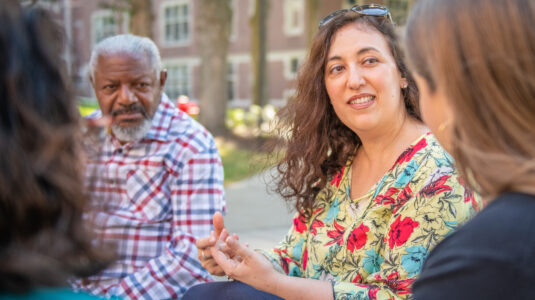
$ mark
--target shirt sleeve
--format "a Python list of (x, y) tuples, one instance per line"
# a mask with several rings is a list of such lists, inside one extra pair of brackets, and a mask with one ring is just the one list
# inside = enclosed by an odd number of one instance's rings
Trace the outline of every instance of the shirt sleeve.
[(169, 175), (171, 179), (170, 186), (172, 213), (170, 221), (173, 225), (170, 239), (161, 256), (149, 260), (144, 267), (124, 278), (119, 285), (111, 289), (109, 294), (130, 299), (159, 299), (180, 298), (191, 285), (211, 281), (212, 277), (201, 265), (197, 258), (196, 238), (209, 235), (212, 225), (212, 216), (217, 211), (224, 211), (225, 207), (223, 183), (223, 170), (221, 160), (214, 141), (208, 134), (208, 145), (201, 147), (199, 151), (192, 151), (192, 155), (187, 158), (173, 161), (178, 166), (173, 166)]
[(302, 262), (306, 260), (307, 251), (306, 250), (306, 240), (307, 224), (305, 224), (305, 217), (296, 213), (294, 218), (292, 227), (277, 247), (269, 251), (259, 251), (263, 254), (270, 260), (276, 270), (287, 275), (297, 277), (303, 277), (303, 273), (304, 267)]
[(379, 262), (377, 271), (373, 273), (359, 272), (359, 274), (367, 274), (356, 283), (350, 282), (333, 282), (333, 288), (335, 299), (405, 299), (411, 298), (411, 290), (412, 284), (417, 277), (430, 250), (440, 241), (452, 232), (461, 223), (467, 220), (466, 216), (472, 213), (472, 203), (463, 197), (467, 191), (459, 182), (456, 176), (450, 173), (435, 178), (418, 191), (415, 191), (414, 196), (393, 215), (387, 224), (388, 231), (381, 246), (384, 250)]

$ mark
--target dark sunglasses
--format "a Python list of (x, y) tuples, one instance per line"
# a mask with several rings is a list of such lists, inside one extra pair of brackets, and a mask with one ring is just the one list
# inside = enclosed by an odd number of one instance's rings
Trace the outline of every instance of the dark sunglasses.
[(361, 16), (369, 16), (385, 18), (386, 19), (393, 23), (391, 15), (387, 7), (382, 5), (374, 4), (366, 4), (364, 5), (353, 6), (349, 9), (343, 9), (335, 11), (322, 19), (319, 23), (318, 28), (320, 28), (324, 25), (328, 23), (333, 19), (338, 16), (346, 13), (350, 11), (358, 14)]

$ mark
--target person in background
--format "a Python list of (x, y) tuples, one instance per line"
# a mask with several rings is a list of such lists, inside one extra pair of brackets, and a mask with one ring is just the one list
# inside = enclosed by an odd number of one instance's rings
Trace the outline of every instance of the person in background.
[(222, 163), (213, 138), (202, 126), (176, 107), (162, 91), (168, 74), (161, 67), (160, 55), (156, 46), (150, 39), (132, 35), (118, 35), (103, 40), (94, 47), (89, 64), (91, 80), (100, 108), (90, 119), (106, 116), (113, 118), (109, 132), (89, 160), (86, 169), (87, 188), (91, 198), (91, 206), (87, 215), (96, 225), (99, 242), (115, 244), (117, 248), (118, 260), (103, 272), (76, 282), (74, 286), (98, 295), (117, 296), (132, 299), (159, 299), (180, 298), (187, 288), (197, 283), (212, 281), (212, 278), (197, 259), (196, 238), (210, 234), (212, 214), (225, 210)]
[(86, 230), (82, 217), (87, 201), (83, 188), (80, 117), (65, 75), (65, 68), (59, 55), (63, 42), (60, 30), (46, 12), (38, 9), (22, 9), (18, 0), (3, 0), (0, 9), (0, 102), (0, 299), (98, 299), (86, 293), (74, 293), (67, 282), (72, 278), (94, 274), (104, 268), (113, 258), (111, 252), (93, 247), (91, 235)]
[(535, 2), (530, 0), (470, 0), (430, 0), (418, 2), (411, 15), (406, 30), (406, 44), (421, 93), (421, 105), (424, 119), (444, 147), (453, 155), (466, 182), (490, 204), (477, 216), (443, 241), (432, 251), (424, 265), (420, 278), (414, 284), (414, 299), (534, 299), (535, 295), (535, 58)]
[(289, 136), (282, 161), (278, 164), (279, 178), (278, 191), (289, 201), (294, 201), (297, 213), (289, 233), (274, 250), (258, 253), (239, 243), (237, 236), (228, 234), (220, 215), (214, 216), (214, 225), (217, 232), (197, 241), (201, 262), (213, 274), (224, 274), (238, 281), (213, 283), (195, 286), (186, 293), (184, 299), (280, 299), (406, 299), (411, 297), (411, 285), (419, 273), (423, 261), (431, 249), (458, 226), (470, 218), (480, 207), (480, 199), (464, 187), (451, 159), (421, 121), (417, 104), (417, 89), (405, 65), (388, 9), (379, 5), (364, 5), (334, 12), (321, 21), (307, 60), (299, 73), (296, 98), (288, 104), (282, 114), (283, 136)]

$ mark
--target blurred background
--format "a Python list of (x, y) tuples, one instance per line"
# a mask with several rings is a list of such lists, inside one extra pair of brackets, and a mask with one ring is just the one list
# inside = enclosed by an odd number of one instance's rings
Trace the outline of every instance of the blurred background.
[(320, 19), (335, 10), (368, 3), (380, 3), (388, 6), (396, 23), (403, 27), (411, 7), (417, 0), (378, 0), (374, 1), (350, 0), (99, 0), (20, 0), (23, 4), (40, 6), (51, 11), (64, 30), (65, 40), (64, 57), (69, 74), (75, 87), (81, 114), (86, 115), (99, 108), (88, 78), (88, 63), (92, 47), (102, 39), (116, 34), (129, 33), (150, 37), (160, 49), (163, 64), (169, 74), (164, 91), (178, 107), (198, 120), (215, 136), (225, 169), (225, 186), (229, 213), (226, 218), (230, 230), (241, 234), (244, 240), (259, 248), (265, 248), (282, 238), (291, 224), (292, 211), (275, 195), (269, 193), (270, 166), (273, 162), (262, 147), (266, 142), (277, 138), (271, 131), (277, 110), (293, 98), (296, 78)]

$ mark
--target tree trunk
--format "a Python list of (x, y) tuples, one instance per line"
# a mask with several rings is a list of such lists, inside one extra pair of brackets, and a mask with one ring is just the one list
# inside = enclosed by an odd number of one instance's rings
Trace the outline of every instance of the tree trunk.
[(306, 13), (307, 17), (306, 19), (307, 49), (310, 48), (313, 38), (317, 31), (319, 22), (321, 19), (319, 14), (320, 10), (320, 0), (307, 0), (306, 5)]
[(255, 10), (254, 14), (250, 20), (251, 28), (251, 51), (253, 75), (252, 100), (252, 103), (261, 106), (267, 105), (268, 99), (267, 86), (268, 88), (267, 67), (267, 23), (268, 5), (267, 0), (255, 0)]
[(223, 134), (226, 130), (225, 125), (226, 106), (228, 99), (228, 89), (227, 78), (228, 66), (227, 58), (232, 12), (230, 4), (230, 0), (196, 0), (197, 6), (197, 17), (195, 24), (197, 48), (201, 59), (200, 72), (200, 79), (201, 91), (199, 101), (200, 111), (199, 120), (212, 134), (217, 135)]
[(130, 32), (135, 35), (144, 36), (153, 39), (153, 34), (152, 27), (154, 16), (152, 12), (152, 0), (130, 0), (131, 2), (130, 28)]

